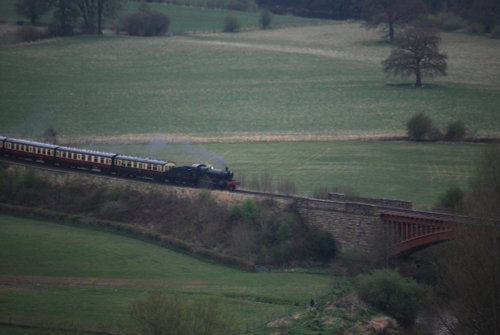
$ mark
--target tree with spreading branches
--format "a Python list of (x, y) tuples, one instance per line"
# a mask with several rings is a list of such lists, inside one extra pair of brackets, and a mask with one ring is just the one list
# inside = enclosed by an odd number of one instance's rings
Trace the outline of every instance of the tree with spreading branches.
[(387, 37), (392, 44), (395, 40), (396, 28), (405, 26), (412, 23), (414, 21), (421, 15), (428, 11), (427, 7), (422, 0), (364, 0), (362, 4), (362, 16), (365, 21), (366, 28), (377, 28), (381, 27), (387, 30)]
[(419, 27), (409, 27), (396, 37), (396, 42), (397, 48), (393, 49), (388, 58), (382, 62), (384, 71), (389, 75), (393, 75), (405, 77), (415, 76), (415, 87), (422, 87), (422, 79), (424, 76), (429, 77), (440, 75), (446, 76), (447, 72), (447, 55), (444, 53), (440, 53), (438, 48), (440, 41), (438, 33), (435, 29)]

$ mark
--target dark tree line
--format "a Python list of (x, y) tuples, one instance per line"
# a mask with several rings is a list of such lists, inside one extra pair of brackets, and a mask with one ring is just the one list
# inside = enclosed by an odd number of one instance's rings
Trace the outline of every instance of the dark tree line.
[(496, 26), (500, 24), (500, 1), (496, 0), (257, 0), (258, 5), (278, 14), (284, 14), (288, 13), (300, 16), (324, 18), (329, 19), (358, 19), (362, 18), (373, 23), (382, 21), (390, 25), (396, 25), (401, 22), (406, 22), (413, 19), (420, 14), (435, 14), (441, 12), (453, 13), (462, 17), (472, 23), (481, 25), (484, 31), (488, 33)]
[(257, 0), (258, 5), (264, 8), (268, 9), (277, 14), (291, 14), (308, 17), (315, 17), (329, 19), (340, 19), (361, 18), (361, 0)]
[(39, 23), (40, 18), (45, 15), (51, 10), (53, 11), (53, 19), (50, 24), (49, 28), (53, 34), (66, 36), (72, 34), (78, 20), (82, 19), (82, 31), (86, 33), (95, 34), (102, 34), (103, 30), (103, 24), (106, 19), (112, 18), (121, 6), (122, 0), (18, 0), (16, 3), (16, 9), (18, 14), (29, 19), (32, 25)]

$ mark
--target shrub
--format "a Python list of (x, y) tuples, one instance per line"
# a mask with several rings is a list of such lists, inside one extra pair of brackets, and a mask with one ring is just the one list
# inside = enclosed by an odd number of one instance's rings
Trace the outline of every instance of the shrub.
[(423, 113), (421, 112), (416, 114), (409, 119), (407, 123), (407, 133), (410, 140), (415, 141), (423, 141), (429, 138), (429, 136), (434, 129), (432, 119)]
[(127, 16), (124, 21), (124, 29), (129, 35), (138, 36), (157, 36), (165, 34), (168, 30), (168, 27), (170, 23), (170, 18), (166, 15), (162, 13), (154, 11), (142, 11), (137, 13)]
[(262, 11), (259, 18), (259, 24), (262, 29), (266, 29), (270, 28), (272, 19), (272, 13), (268, 10), (264, 10), (266, 11)]
[(451, 12), (442, 12), (429, 18), (430, 23), (435, 25), (442, 30), (449, 31), (455, 31), (460, 29), (464, 29), (467, 25), (467, 22), (461, 17)]
[(412, 279), (404, 277), (396, 271), (388, 269), (377, 270), (369, 274), (358, 276), (355, 282), (356, 290), (362, 299), (374, 307), (393, 316), (402, 326), (411, 326), (414, 322), (416, 313), (420, 302), (424, 295), (425, 291), (424, 287)]
[(24, 26), (21, 28), (17, 29), (15, 33), (16, 37), (17, 40), (23, 42), (30, 42), (39, 40), (48, 37), (48, 34), (46, 30), (34, 27), (35, 26)]
[(439, 200), (438, 204), (440, 208), (446, 209), (450, 209), (455, 211), (459, 211), (463, 209), (465, 193), (458, 187), (450, 187), (445, 193)]
[(456, 121), (448, 124), (445, 136), (445, 139), (451, 141), (456, 141), (463, 140), (465, 136), (466, 132), (466, 129), (462, 121)]
[(129, 324), (125, 332), (127, 334), (175, 334), (179, 335), (202, 334), (210, 335), (213, 334), (232, 334), (236, 331), (231, 319), (225, 316), (220, 307), (221, 305), (220, 301), (214, 298), (200, 299), (192, 301), (187, 301), (179, 297), (166, 297), (159, 291), (155, 291), (150, 294), (148, 298), (134, 301), (130, 307), (129, 318)]
[(232, 33), (239, 32), (241, 27), (241, 25), (239, 19), (234, 16), (226, 16), (224, 20), (224, 29), (223, 27), (224, 32), (228, 32)]
[(493, 28), (491, 32), (491, 34), (492, 38), (499, 39), (500, 39), (500, 24), (499, 24)]

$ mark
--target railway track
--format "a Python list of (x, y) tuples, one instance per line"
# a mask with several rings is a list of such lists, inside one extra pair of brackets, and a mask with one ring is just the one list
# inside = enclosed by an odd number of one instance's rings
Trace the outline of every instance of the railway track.
[[(21, 158), (16, 158), (0, 157), (0, 162), (8, 164), (34, 168), (45, 171), (61, 173), (86, 175), (111, 180), (123, 180), (138, 183), (142, 183), (160, 185), (171, 187), (187, 188), (196, 189), (200, 189), (200, 187), (196, 187), (185, 185), (170, 184), (156, 181), (146, 178), (136, 178), (121, 176), (114, 174), (105, 174), (98, 170), (92, 170), (81, 168), (66, 168), (51, 164), (49, 165), (45, 163)], [(291, 199), (302, 198), (297, 196), (273, 193), (256, 191), (243, 189), (238, 189), (233, 191), (225, 191), (228, 192), (245, 195), (250, 195), (267, 198), (280, 199)], [(218, 190), (216, 189), (207, 188), (211, 190)]]
[[(195, 187), (187, 185), (172, 184), (155, 181), (147, 178), (135, 178), (103, 173), (97, 170), (92, 170), (81, 168), (67, 168), (54, 165), (49, 165), (41, 162), (20, 158), (16, 158), (0, 157), (0, 161), (7, 164), (31, 167), (46, 171), (61, 173), (86, 175), (111, 180), (121, 180), (134, 183), (138, 183), (159, 185), (163, 185), (167, 187), (180, 188), (200, 189), (200, 187)], [(454, 221), (460, 222), (470, 220), (470, 217), (455, 214), (441, 213), (430, 211), (424, 211), (394, 207), (377, 205), (360, 202), (350, 202), (350, 203), (373, 207), (381, 214), (386, 215), (412, 217), (416, 219), (425, 220)], [(226, 192), (257, 197), (262, 198), (280, 200), (299, 200), (317, 202), (327, 202), (340, 203), (335, 200), (315, 199), (297, 195), (291, 195), (242, 189), (238, 189), (231, 191), (224, 191)], [(216, 189), (206, 188), (210, 190), (218, 190)]]

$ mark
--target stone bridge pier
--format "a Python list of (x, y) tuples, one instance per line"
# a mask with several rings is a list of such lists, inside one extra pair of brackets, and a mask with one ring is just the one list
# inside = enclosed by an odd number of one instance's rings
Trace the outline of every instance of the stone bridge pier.
[(337, 242), (340, 250), (348, 252), (353, 251), (367, 253), (374, 251), (375, 239), (379, 232), (382, 224), (380, 213), (375, 205), (351, 202), (344, 202), (303, 198), (297, 200), (297, 207), (299, 212), (306, 222), (312, 226), (322, 230), (330, 232)]

